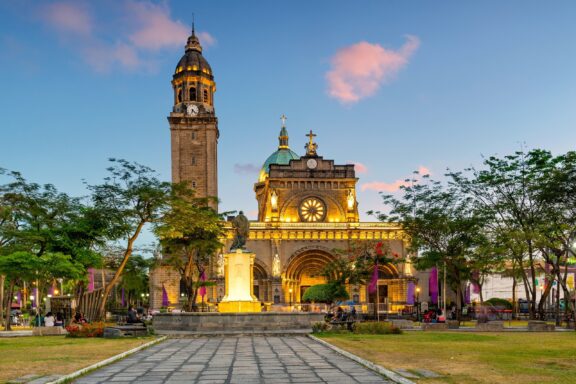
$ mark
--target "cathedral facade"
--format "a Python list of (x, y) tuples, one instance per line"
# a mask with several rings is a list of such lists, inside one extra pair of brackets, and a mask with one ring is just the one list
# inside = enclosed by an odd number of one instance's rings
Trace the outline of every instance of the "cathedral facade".
[[(358, 181), (353, 164), (336, 164), (332, 159), (324, 158), (313, 131), (300, 135), (305, 143), (305, 153), (301, 156), (290, 148), (286, 118), (282, 116), (277, 148), (264, 162), (254, 186), (255, 197), (258, 203), (258, 220), (250, 223), (250, 234), (245, 248), (256, 255), (254, 266), (254, 295), (262, 302), (278, 308), (297, 306), (301, 308), (302, 296), (308, 287), (325, 282), (321, 272), (326, 265), (337, 258), (346, 256), (353, 249), (373, 247), (379, 242), (402, 262), (379, 265), (378, 291), (372, 295), (366, 285), (347, 286), (352, 301), (359, 305), (367, 306), (378, 301), (379, 312), (397, 312), (412, 304), (416, 279), (412, 274), (405, 236), (400, 226), (377, 222), (363, 222), (359, 220), (356, 186)], [(195, 190), (198, 197), (218, 196), (217, 149), (219, 133), (214, 103), (215, 83), (211, 68), (203, 56), (200, 44), (193, 29), (185, 48), (185, 53), (178, 63), (173, 76), (174, 106), (168, 118), (171, 136), (172, 178), (174, 182), (188, 181)], [(168, 296), (171, 306), (178, 307), (180, 293), (178, 275), (168, 267), (160, 267), (151, 272), (151, 308), (159, 308), (162, 304), (162, 298)], [(234, 234), (231, 224), (227, 222), (223, 250), (215, 256), (210, 278), (219, 283), (208, 290), (207, 302), (216, 305), (224, 295), (223, 268), (222, 264), (223, 254), (229, 250)]]

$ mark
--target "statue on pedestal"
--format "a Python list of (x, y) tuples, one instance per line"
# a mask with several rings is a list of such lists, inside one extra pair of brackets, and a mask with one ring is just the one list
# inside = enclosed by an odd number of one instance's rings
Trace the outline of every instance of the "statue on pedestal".
[(238, 215), (232, 221), (232, 226), (235, 231), (235, 235), (231, 246), (230, 251), (238, 249), (245, 249), (246, 242), (249, 236), (250, 225), (248, 220), (241, 210)]

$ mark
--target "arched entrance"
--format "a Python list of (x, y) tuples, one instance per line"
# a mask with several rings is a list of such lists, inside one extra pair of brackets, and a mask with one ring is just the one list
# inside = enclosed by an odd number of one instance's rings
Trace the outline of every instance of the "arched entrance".
[(328, 249), (313, 247), (315, 248), (304, 248), (292, 255), (286, 264), (283, 274), (283, 283), (285, 303), (289, 304), (300, 303), (306, 289), (313, 285), (325, 283), (325, 279), (321, 274), (322, 270), (327, 264), (335, 259), (335, 258)]
[(388, 263), (383, 265), (379, 265), (378, 272), (378, 290), (372, 293), (368, 291), (368, 286), (366, 287), (367, 291), (368, 302), (371, 304), (378, 303), (378, 311), (381, 313), (387, 313), (394, 312), (405, 305), (406, 291), (406, 280), (400, 278), (398, 270), (393, 264)]
[(264, 265), (259, 261), (255, 260), (253, 267), (253, 294), (259, 301), (263, 302), (267, 302), (271, 300), (270, 296), (271, 284), (268, 274)]

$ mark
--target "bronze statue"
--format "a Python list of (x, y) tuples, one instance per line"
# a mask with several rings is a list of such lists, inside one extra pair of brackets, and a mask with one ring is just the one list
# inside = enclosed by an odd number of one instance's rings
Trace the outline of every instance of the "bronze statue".
[(235, 235), (231, 246), (230, 251), (238, 249), (245, 249), (246, 240), (248, 239), (249, 235), (249, 229), (250, 225), (248, 219), (244, 216), (243, 211), (240, 211), (238, 215), (232, 221), (232, 226), (235, 231)]

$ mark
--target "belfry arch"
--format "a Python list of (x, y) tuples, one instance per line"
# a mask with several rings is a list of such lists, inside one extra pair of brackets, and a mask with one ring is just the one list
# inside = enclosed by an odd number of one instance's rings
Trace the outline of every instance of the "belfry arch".
[(321, 275), (322, 270), (325, 266), (336, 258), (328, 248), (318, 247), (307, 247), (301, 249), (293, 254), (286, 263), (282, 274), (284, 294), (287, 302), (300, 303), (305, 290), (312, 285), (321, 284), (326, 282), (325, 278)]

